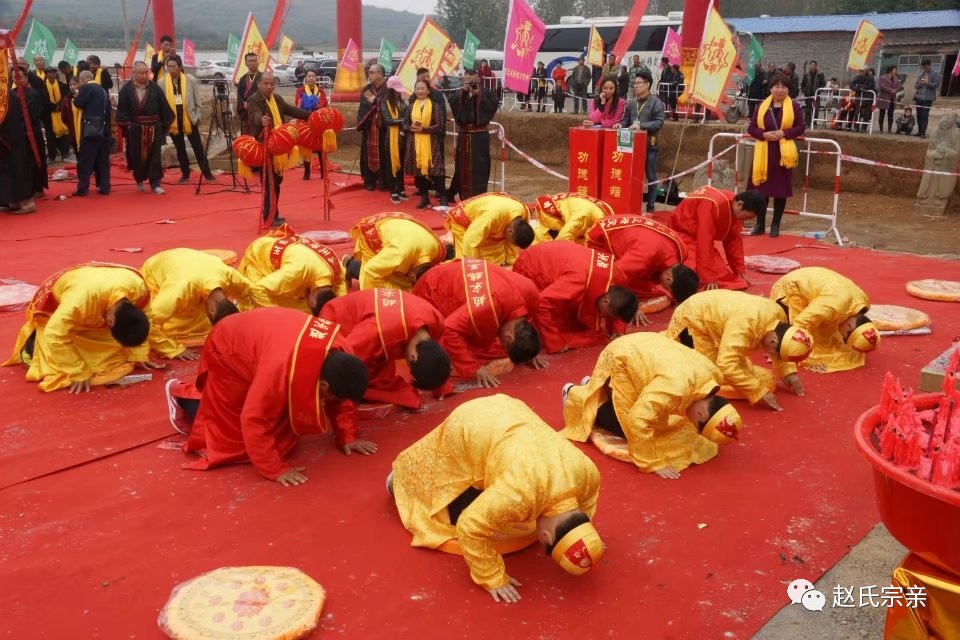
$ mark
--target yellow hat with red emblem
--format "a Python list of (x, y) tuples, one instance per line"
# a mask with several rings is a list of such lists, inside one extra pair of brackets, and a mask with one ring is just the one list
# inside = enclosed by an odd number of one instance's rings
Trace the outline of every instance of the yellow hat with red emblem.
[(862, 353), (867, 353), (876, 349), (880, 341), (880, 333), (876, 326), (873, 322), (867, 322), (858, 326), (851, 332), (846, 341), (847, 345), (856, 351)]
[(726, 404), (716, 411), (707, 422), (702, 431), (702, 435), (713, 442), (720, 445), (728, 444), (734, 440), (739, 439), (739, 434), (743, 427), (743, 421), (737, 410), (730, 404)]
[(785, 361), (794, 362), (799, 362), (807, 358), (813, 350), (813, 338), (808, 332), (801, 328), (794, 326), (790, 326), (784, 334), (780, 344), (779, 353), (781, 359)]
[(600, 560), (604, 551), (604, 545), (598, 533), (592, 523), (586, 522), (572, 529), (556, 543), (551, 553), (551, 558), (567, 572), (573, 575), (582, 575), (595, 566)]

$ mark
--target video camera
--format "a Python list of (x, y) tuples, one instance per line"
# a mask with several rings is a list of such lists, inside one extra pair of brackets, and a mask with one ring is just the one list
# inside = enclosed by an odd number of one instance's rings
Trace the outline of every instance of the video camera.
[(229, 96), (229, 88), (226, 79), (222, 78), (215, 78), (214, 83), (213, 96), (216, 101), (228, 102)]

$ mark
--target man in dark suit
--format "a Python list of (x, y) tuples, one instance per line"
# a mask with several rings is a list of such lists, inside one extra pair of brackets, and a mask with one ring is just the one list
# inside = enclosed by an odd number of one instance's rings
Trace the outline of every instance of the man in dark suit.
[[(296, 118), (308, 120), (310, 112), (286, 103), (283, 98), (275, 94), (276, 80), (273, 71), (267, 71), (260, 76), (258, 90), (246, 100), (247, 128), (250, 134), (265, 144), (267, 126), (272, 130), (281, 125), (284, 118)], [(283, 179), (282, 171), (277, 171), (273, 166), (264, 166), (261, 172), (261, 179), (265, 181), (270, 180), (273, 185), (271, 202), (269, 189), (264, 189), (263, 219), (265, 224), (270, 222), (275, 228), (287, 221), (277, 213), (271, 222), (270, 220), (271, 208), (275, 211), (279, 201), (281, 183)], [(275, 122), (273, 106), (281, 121)]]
[(96, 82), (109, 92), (114, 86), (112, 78), (108, 70), (101, 67), (101, 61), (99, 57), (95, 55), (91, 55), (86, 58), (89, 65), (89, 69), (94, 77), (94, 82)]
[(257, 92), (262, 75), (259, 71), (259, 60), (256, 53), (247, 53), (244, 58), (244, 62), (248, 70), (247, 74), (241, 77), (236, 86), (237, 94), (237, 114), (240, 120), (242, 134), (252, 134), (247, 125), (248, 121), (247, 104), (248, 99)]

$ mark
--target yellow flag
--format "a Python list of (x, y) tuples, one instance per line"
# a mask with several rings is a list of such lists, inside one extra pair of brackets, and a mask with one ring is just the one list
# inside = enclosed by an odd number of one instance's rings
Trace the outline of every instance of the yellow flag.
[(455, 75), (457, 69), (461, 63), (463, 58), (463, 52), (455, 43), (450, 42), (447, 47), (442, 58), (439, 70), (440, 73), (448, 76)]
[(258, 69), (261, 73), (266, 70), (269, 57), (269, 51), (253, 17), (253, 13), (249, 13), (238, 50), (236, 64), (233, 76), (233, 83), (237, 84), (242, 76), (248, 71), (245, 62), (245, 56), (252, 53), (257, 55), (258, 61)]
[(604, 43), (596, 27), (591, 26), (590, 36), (588, 45), (587, 64), (598, 66), (603, 66), (604, 62)]
[(145, 47), (145, 52), (143, 60), (147, 65), (150, 65), (152, 58), (155, 53), (155, 49), (151, 44), (147, 43)]
[(431, 78), (435, 77), (440, 69), (448, 45), (451, 41), (447, 34), (435, 23), (428, 18), (424, 18), (418, 30), (411, 41), (406, 54), (396, 71), (396, 76), (400, 78), (404, 88), (412, 94), (416, 78), (416, 71), (420, 68), (426, 68), (429, 72)]
[(873, 24), (865, 20), (862, 20), (854, 37), (848, 60), (848, 69), (855, 71), (863, 70), (869, 66), (868, 63), (873, 51), (882, 39), (884, 35)]
[(288, 63), (292, 54), (294, 43), (290, 38), (285, 35), (282, 35), (278, 58), (278, 63), (284, 65)]
[(737, 49), (732, 34), (719, 13), (711, 2), (691, 82), (690, 99), (713, 110), (718, 110), (721, 103), (730, 103), (726, 93), (727, 86), (732, 74), (739, 63)]

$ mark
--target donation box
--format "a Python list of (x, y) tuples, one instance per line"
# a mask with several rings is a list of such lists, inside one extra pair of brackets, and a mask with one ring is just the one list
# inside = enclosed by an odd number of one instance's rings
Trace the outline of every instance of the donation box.
[(600, 191), (601, 181), (601, 157), (603, 153), (604, 134), (606, 130), (590, 127), (578, 127), (569, 129), (569, 163), (568, 192), (604, 199)]
[(647, 132), (627, 129), (608, 129), (602, 131), (604, 137), (600, 167), (600, 190), (597, 197), (609, 204), (617, 214), (640, 214), (644, 212), (644, 191)]

